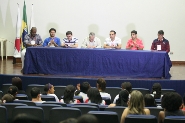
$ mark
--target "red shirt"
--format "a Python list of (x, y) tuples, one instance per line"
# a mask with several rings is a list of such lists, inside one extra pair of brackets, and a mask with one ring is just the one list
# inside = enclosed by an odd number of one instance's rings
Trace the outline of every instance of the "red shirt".
[(161, 50), (159, 51), (163, 51), (170, 52), (170, 45), (168, 40), (163, 37), (164, 38), (160, 41), (159, 39), (155, 39), (152, 44), (151, 49), (152, 50), (157, 50), (157, 45), (161, 45)]
[[(142, 40), (139, 39), (136, 39), (136, 42), (133, 41), (132, 39), (128, 40), (126, 47), (127, 49), (130, 48), (131, 50), (138, 50), (138, 48), (143, 49), (144, 47)], [(132, 48), (131, 46), (133, 46)], [(131, 47), (131, 48), (130, 47)]]

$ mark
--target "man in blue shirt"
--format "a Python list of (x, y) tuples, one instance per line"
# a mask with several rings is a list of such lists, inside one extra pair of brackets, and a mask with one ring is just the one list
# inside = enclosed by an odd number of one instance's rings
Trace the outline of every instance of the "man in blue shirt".
[(57, 29), (52, 28), (49, 30), (50, 36), (51, 37), (46, 38), (44, 41), (43, 46), (46, 47), (46, 46), (51, 47), (57, 47), (61, 46), (60, 38), (56, 37), (55, 38), (56, 30)]

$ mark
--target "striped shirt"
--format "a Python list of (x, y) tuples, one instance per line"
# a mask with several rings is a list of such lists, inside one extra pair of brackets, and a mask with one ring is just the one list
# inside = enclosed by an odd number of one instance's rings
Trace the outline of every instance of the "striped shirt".
[(68, 40), (67, 38), (64, 38), (62, 44), (63, 42), (63, 46), (64, 45), (70, 46), (69, 47), (74, 45), (78, 43), (78, 39), (74, 37), (72, 37), (72, 40)]

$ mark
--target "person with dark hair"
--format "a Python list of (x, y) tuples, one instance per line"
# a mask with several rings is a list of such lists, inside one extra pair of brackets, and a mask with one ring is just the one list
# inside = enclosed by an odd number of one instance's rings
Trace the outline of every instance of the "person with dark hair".
[(60, 102), (68, 104), (80, 103), (80, 101), (75, 99), (74, 100), (74, 96), (76, 89), (73, 85), (67, 85), (64, 91), (64, 94), (63, 99), (60, 100)]
[[(123, 82), (121, 85), (122, 90), (126, 90), (125, 89), (129, 92), (129, 97), (130, 99), (130, 94), (132, 90), (132, 86), (130, 82)], [(114, 99), (113, 104), (116, 104), (116, 99), (117, 101), (119, 97), (119, 93)]]
[(84, 102), (87, 103), (95, 103), (99, 105), (105, 105), (105, 101), (103, 100), (102, 99), (102, 98), (98, 89), (96, 88), (90, 88), (87, 93), (88, 99)]
[(154, 97), (149, 94), (147, 94), (144, 96), (145, 106), (146, 107), (156, 107), (158, 105), (156, 105)]
[(126, 47), (126, 49), (135, 50), (143, 50), (144, 46), (142, 40), (138, 38), (137, 37), (137, 32), (138, 31), (135, 30), (131, 31), (131, 39), (128, 40)]
[[(88, 99), (87, 94), (88, 89), (90, 88), (90, 84), (88, 82), (84, 82), (80, 84), (80, 90), (78, 90), (79, 92), (79, 94), (77, 95), (82, 97), (84, 102)], [(75, 93), (76, 93), (76, 92), (75, 91)]]
[[(30, 34), (26, 34), (23, 41), (23, 44), (25, 48), (21, 51), (21, 58), (22, 64), (22, 68), (23, 70), (24, 64), (24, 59), (26, 51), (26, 48), (31, 46), (35, 46), (33, 47), (38, 46), (42, 46), (43, 42), (42, 39), (38, 33), (37, 35), (37, 28), (36, 27), (32, 27), (30, 31)], [(22, 72), (22, 70), (20, 71)]]
[(78, 46), (78, 40), (75, 36), (74, 38), (73, 35), (71, 31), (67, 31), (66, 34), (66, 38), (63, 39), (62, 46), (68, 48), (77, 48)]
[(121, 39), (117, 37), (116, 36), (116, 32), (113, 30), (111, 30), (109, 36), (110, 34), (110, 37), (105, 39), (104, 46), (104, 48), (118, 49), (121, 49)]
[(45, 85), (44, 88), (44, 93), (42, 95), (54, 96), (56, 101), (56, 102), (60, 102), (59, 101), (58, 97), (54, 94), (55, 90), (54, 91), (54, 86), (49, 83)]
[(32, 102), (38, 103), (42, 103), (46, 101), (42, 101), (41, 98), (41, 94), (40, 96), (41, 93), (39, 88), (35, 87), (33, 87), (30, 92), (32, 98)]
[(165, 51), (169, 53), (170, 51), (170, 46), (169, 42), (166, 38), (162, 37), (164, 36), (164, 31), (163, 30), (159, 30), (158, 33), (158, 38), (153, 41), (151, 48), (151, 50)]
[(8, 90), (8, 93), (3, 96), (0, 102), (0, 103), (13, 102), (15, 100), (17, 92), (18, 92), (18, 88), (15, 86), (10, 86)]
[(57, 29), (52, 28), (49, 30), (50, 36), (51, 37), (46, 38), (44, 41), (43, 46), (46, 47), (46, 46), (51, 47), (57, 47), (61, 46), (60, 38), (56, 37), (55, 38), (56, 30)]
[(184, 93), (183, 100), (183, 109), (181, 109), (185, 111), (185, 95)]
[(132, 91), (130, 99), (128, 102), (128, 107), (126, 108), (125, 109), (122, 114), (121, 118), (121, 122), (119, 123), (124, 123), (125, 121), (126, 116), (130, 114), (133, 115), (150, 115), (150, 110), (146, 108), (145, 109), (144, 100), (143, 94), (139, 91), (135, 90), (133, 91)]
[(110, 94), (109, 94), (105, 92), (106, 88), (106, 82), (103, 78), (99, 78), (97, 81), (97, 89), (99, 90), (101, 97), (107, 97), (111, 99), (111, 98)]
[(118, 99), (116, 100), (116, 104), (110, 104), (109, 107), (120, 106), (128, 107), (126, 106), (128, 106), (127, 102), (128, 104), (129, 97), (129, 93), (125, 88), (123, 91), (122, 89), (119, 93)]
[(152, 87), (152, 91), (151, 94), (154, 98), (155, 99), (162, 99), (160, 98), (164, 95), (161, 95), (161, 88), (162, 88), (160, 83), (154, 83)]
[(23, 113), (19, 114), (17, 114), (14, 118), (12, 122), (13, 123), (42, 123), (42, 121), (38, 118), (32, 115), (28, 115)]
[(98, 123), (98, 119), (93, 115), (89, 114), (85, 114), (80, 117), (78, 119), (77, 123)]
[(18, 77), (13, 77), (12, 80), (12, 85), (17, 87), (18, 89), (17, 95), (18, 94), (26, 94), (26, 93), (22, 88), (22, 80)]
[(160, 111), (159, 114), (158, 121), (159, 123), (163, 123), (166, 116), (185, 116), (185, 111), (181, 110), (182, 106), (183, 103), (182, 98), (178, 93), (174, 92), (168, 92), (167, 94), (166, 92), (162, 98), (161, 105), (163, 109), (164, 107), (164, 111)]
[(74, 118), (69, 118), (65, 120), (60, 122), (61, 123), (77, 123), (78, 120)]

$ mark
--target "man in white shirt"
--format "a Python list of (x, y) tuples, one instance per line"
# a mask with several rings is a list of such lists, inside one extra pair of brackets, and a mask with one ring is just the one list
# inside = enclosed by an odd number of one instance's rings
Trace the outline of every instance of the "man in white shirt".
[(107, 98), (111, 99), (111, 95), (110, 94), (105, 92), (106, 88), (106, 82), (103, 78), (99, 78), (97, 81), (97, 89), (99, 90), (101, 97), (109, 97)]
[(117, 37), (116, 36), (116, 32), (113, 30), (111, 30), (110, 33), (110, 37), (105, 39), (104, 46), (104, 48), (119, 49), (121, 49), (121, 39)]
[(67, 31), (66, 34), (66, 38), (63, 39), (62, 46), (68, 48), (77, 48), (78, 46), (78, 40), (75, 36), (74, 38), (73, 35), (71, 31)]
[(82, 44), (82, 48), (101, 48), (102, 46), (101, 47), (101, 42), (99, 38), (95, 37), (95, 33), (94, 32), (90, 32), (89, 37), (86, 37), (83, 42)]

